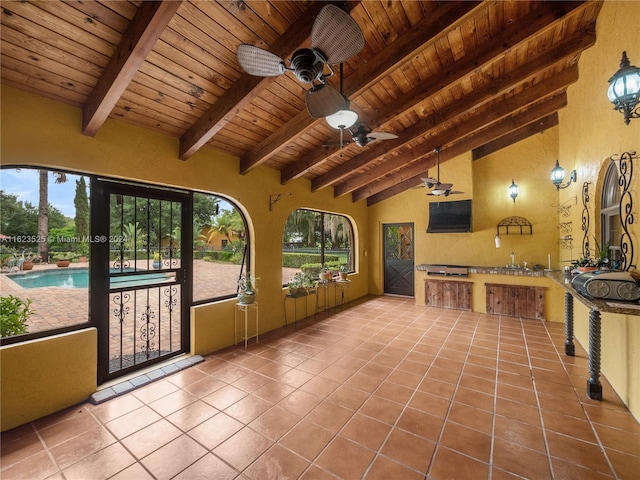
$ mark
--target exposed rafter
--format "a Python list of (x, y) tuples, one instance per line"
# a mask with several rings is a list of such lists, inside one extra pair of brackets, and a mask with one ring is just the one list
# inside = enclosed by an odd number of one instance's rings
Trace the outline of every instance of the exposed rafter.
[(83, 135), (94, 136), (107, 118), (135, 75), (180, 6), (181, 1), (153, 1), (143, 2), (140, 7), (95, 87), (83, 107)]

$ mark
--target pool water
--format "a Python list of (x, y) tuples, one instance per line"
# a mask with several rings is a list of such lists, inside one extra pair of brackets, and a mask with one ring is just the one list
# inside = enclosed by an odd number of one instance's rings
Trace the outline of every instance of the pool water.
[[(65, 269), (34, 271), (22, 274), (13, 274), (6, 276), (25, 289), (48, 287), (53, 287), (75, 289), (88, 288), (88, 268), (65, 268)], [(147, 274), (134, 276), (127, 276), (129, 275), (114, 277), (111, 280), (111, 287), (118, 288), (139, 286), (151, 283), (160, 283), (172, 280), (173, 275), (157, 272)]]
[(33, 271), (22, 274), (13, 274), (8, 276), (11, 280), (24, 288), (30, 289), (31, 288), (51, 287), (68, 288), (88, 288), (88, 268), (74, 268), (72, 269)]

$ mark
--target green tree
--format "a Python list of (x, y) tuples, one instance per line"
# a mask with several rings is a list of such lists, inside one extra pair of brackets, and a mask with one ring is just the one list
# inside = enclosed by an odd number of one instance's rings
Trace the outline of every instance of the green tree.
[(86, 183), (82, 175), (79, 180), (76, 180), (76, 186), (74, 199), (75, 213), (76, 211), (74, 220), (75, 224), (75, 234), (81, 239), (89, 235), (89, 203), (87, 194)]
[[(40, 241), (38, 243), (38, 252), (43, 261), (48, 261), (48, 241), (49, 219), (48, 186), (49, 178), (48, 176), (50, 170), (43, 170), (39, 170), (39, 196), (38, 219), (38, 237)], [(55, 179), (55, 183), (59, 184), (68, 181), (65, 172), (51, 171)]]

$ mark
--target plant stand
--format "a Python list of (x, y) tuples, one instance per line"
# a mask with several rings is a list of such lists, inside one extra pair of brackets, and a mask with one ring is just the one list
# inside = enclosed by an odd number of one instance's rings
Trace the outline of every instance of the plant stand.
[[(245, 348), (247, 348), (249, 339), (256, 337), (256, 344), (259, 340), (258, 334), (259, 330), (258, 309), (258, 302), (254, 303), (248, 304), (236, 303), (234, 322), (234, 344), (237, 345), (238, 339), (244, 340)], [(250, 310), (255, 310), (255, 327), (254, 334), (250, 335), (248, 329), (248, 319)], [(244, 313), (244, 329), (241, 335), (238, 332), (238, 312)]]

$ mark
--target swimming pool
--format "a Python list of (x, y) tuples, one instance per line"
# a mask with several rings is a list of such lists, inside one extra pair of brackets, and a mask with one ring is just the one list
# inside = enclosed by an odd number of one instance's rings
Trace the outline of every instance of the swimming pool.
[[(22, 287), (27, 289), (47, 287), (53, 287), (75, 289), (88, 288), (88, 268), (65, 268), (65, 269), (33, 271), (21, 274), (11, 274), (6, 276)], [(112, 278), (112, 288), (120, 288), (144, 285), (150, 283), (160, 283), (172, 280), (173, 276), (158, 272), (155, 272), (147, 274), (134, 276), (121, 276)]]
[(68, 288), (72, 289), (77, 288), (88, 288), (88, 268), (69, 268), (71, 269), (57, 270), (32, 271), (22, 274), (15, 274), (7, 275), (10, 279), (22, 287), (29, 289), (34, 288), (51, 287)]

